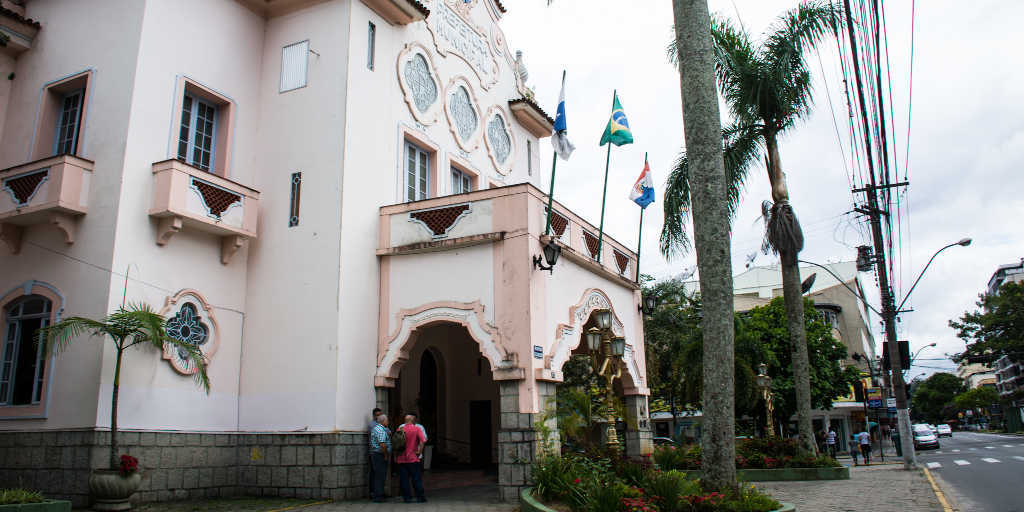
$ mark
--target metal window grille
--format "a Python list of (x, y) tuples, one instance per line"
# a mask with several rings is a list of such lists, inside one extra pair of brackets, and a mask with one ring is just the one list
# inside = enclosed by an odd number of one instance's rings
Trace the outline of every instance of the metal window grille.
[(368, 44), (367, 65), (368, 69), (373, 70), (375, 62), (375, 34), (376, 30), (375, 25), (371, 22), (369, 22), (368, 29)]
[(280, 88), (279, 92), (285, 92), (307, 86), (308, 57), (309, 49), (309, 40), (283, 47), (282, 58)]
[(216, 107), (206, 102), (186, 94), (184, 98), (179, 135), (178, 159), (202, 170), (210, 172), (215, 150)]
[(84, 95), (82, 89), (64, 96), (61, 107), (61, 111), (58, 120), (54, 145), (54, 152), (57, 155), (68, 154), (75, 154), (77, 151), (77, 138), (80, 125), (82, 101)]
[(415, 145), (407, 142), (406, 147), (407, 158), (406, 163), (406, 201), (416, 201), (428, 198), (429, 174), (429, 156), (427, 152)]
[(452, 194), (459, 194), (471, 192), (473, 189), (471, 176), (453, 167), (451, 172), (452, 180)]
[(301, 180), (302, 182), (301, 172), (296, 172), (291, 174), (291, 195), (290, 202), (289, 227), (293, 227), (299, 225), (299, 213), (301, 193)]

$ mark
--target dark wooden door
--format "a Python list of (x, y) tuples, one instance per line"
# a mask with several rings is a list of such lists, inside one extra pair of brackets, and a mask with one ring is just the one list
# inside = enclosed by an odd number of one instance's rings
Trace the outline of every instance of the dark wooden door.
[(492, 448), (492, 402), (488, 400), (481, 401), (470, 401), (470, 439), (471, 447), (470, 452), (471, 464), (475, 467), (485, 467), (491, 464)]

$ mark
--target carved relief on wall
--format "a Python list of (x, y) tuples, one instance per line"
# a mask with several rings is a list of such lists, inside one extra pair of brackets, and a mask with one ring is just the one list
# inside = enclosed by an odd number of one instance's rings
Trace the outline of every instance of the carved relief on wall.
[(483, 119), (477, 98), (468, 80), (463, 77), (454, 77), (449, 82), (445, 90), (445, 111), (453, 137), (461, 148), (467, 152), (475, 150), (479, 145), (479, 135)]
[(432, 57), (427, 49), (418, 43), (409, 43), (399, 54), (397, 62), (397, 70), (398, 78), (406, 103), (415, 120), (424, 125), (433, 124), (438, 120), (440, 109), (441, 86)]
[(514, 147), (512, 134), (508, 122), (508, 117), (500, 107), (492, 106), (488, 111), (485, 117), (484, 136), (490, 157), (496, 169), (500, 174), (505, 175), (510, 173), (514, 159)]
[(464, 9), (471, 9), (475, 2), (471, 6), (463, 0), (438, 0), (431, 10), (431, 14), (427, 19), (427, 27), (431, 34), (438, 52), (443, 56), (455, 55), (466, 61), (477, 76), (483, 89), (490, 89), (499, 80), (500, 70), (495, 53), (491, 48), (488, 36), (485, 31), (472, 22), (469, 11), (463, 12), (464, 5), (469, 5)]
[[(161, 312), (165, 319), (165, 327), (169, 336), (192, 345), (201, 351), (208, 365), (219, 346), (219, 329), (211, 307), (197, 291), (189, 289), (180, 291), (172, 297), (168, 297)], [(165, 343), (162, 358), (168, 360), (174, 369), (184, 375), (192, 375), (195, 371), (187, 352), (171, 345)]]

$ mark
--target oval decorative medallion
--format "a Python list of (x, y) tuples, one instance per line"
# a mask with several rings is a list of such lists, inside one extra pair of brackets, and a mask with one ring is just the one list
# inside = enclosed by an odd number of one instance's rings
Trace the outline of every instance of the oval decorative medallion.
[(506, 128), (504, 120), (501, 115), (495, 114), (488, 123), (487, 128), (487, 136), (488, 142), (494, 154), (495, 159), (500, 166), (504, 166), (508, 161), (511, 150), (511, 140)]
[(450, 97), (449, 105), (458, 135), (463, 141), (467, 141), (477, 129), (478, 123), (477, 113), (473, 107), (470, 98), (469, 93), (465, 87), (461, 85), (456, 87)]
[(427, 62), (423, 55), (419, 53), (415, 53), (406, 63), (404, 72), (405, 78), (412, 92), (413, 99), (417, 109), (421, 112), (426, 112), (437, 98), (437, 85), (431, 75)]

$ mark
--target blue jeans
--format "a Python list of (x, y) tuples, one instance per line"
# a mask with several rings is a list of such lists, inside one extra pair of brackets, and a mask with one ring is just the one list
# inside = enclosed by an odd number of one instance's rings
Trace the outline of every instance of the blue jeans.
[(416, 495), (417, 499), (424, 500), (424, 492), (422, 480), (422, 471), (420, 463), (402, 463), (398, 464), (401, 490), (404, 501), (411, 501), (410, 480)]

